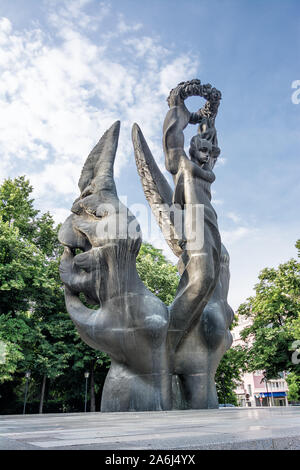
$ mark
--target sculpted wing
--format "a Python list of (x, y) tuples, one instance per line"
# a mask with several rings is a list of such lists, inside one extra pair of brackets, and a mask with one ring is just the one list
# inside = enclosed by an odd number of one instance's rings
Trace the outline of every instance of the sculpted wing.
[(140, 177), (145, 195), (162, 232), (168, 244), (175, 255), (180, 258), (183, 249), (180, 246), (180, 236), (176, 232), (174, 222), (174, 216), (170, 208), (172, 205), (172, 198), (173, 192), (167, 180), (162, 173), (156, 163), (139, 126), (134, 123), (132, 131), (132, 138), (137, 169)]

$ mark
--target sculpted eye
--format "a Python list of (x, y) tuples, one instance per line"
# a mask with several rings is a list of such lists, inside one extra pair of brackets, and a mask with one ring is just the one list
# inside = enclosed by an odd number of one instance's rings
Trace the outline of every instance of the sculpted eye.
[(79, 253), (75, 256), (73, 261), (74, 263), (77, 267), (86, 271), (90, 271), (94, 264), (94, 259), (90, 251), (87, 252)]
[(100, 208), (100, 209), (98, 208), (95, 215), (97, 216), (97, 218), (101, 219), (108, 216), (109, 214), (107, 210), (105, 209)]

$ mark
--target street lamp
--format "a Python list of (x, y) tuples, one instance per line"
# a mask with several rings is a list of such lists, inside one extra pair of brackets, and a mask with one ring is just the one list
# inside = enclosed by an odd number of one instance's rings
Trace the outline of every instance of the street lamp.
[(26, 410), (26, 406), (28, 390), (28, 386), (31, 373), (29, 370), (25, 373), (26, 380), (25, 391), (24, 399), (23, 414), (24, 415)]
[(87, 387), (88, 383), (89, 373), (87, 370), (84, 374), (85, 380), (86, 378), (85, 385), (85, 407), (84, 411), (86, 412), (87, 406)]
[(268, 406), (271, 406), (270, 403), (268, 388), (268, 384), (267, 386), (268, 381), (266, 376), (265, 374), (263, 379), (265, 382), (266, 386), (266, 390), (267, 394), (266, 392)]

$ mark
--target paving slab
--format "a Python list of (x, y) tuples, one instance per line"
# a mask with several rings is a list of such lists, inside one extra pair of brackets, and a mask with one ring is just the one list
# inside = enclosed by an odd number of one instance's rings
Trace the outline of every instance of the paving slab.
[(33, 415), (0, 415), (0, 449), (15, 450), (133, 450), (152, 449), (183, 450), (223, 449), (300, 450), (300, 408), (286, 407), (278, 407), (268, 408), (261, 407), (257, 408), (225, 408), (214, 410), (191, 410), (156, 412), (98, 413), (51, 414)]

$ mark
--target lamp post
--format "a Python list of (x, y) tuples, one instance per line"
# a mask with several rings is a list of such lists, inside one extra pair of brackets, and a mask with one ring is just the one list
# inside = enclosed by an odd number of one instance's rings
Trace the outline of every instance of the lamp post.
[(26, 379), (25, 392), (24, 398), (23, 415), (24, 415), (26, 410), (26, 406), (28, 390), (28, 386), (31, 373), (32, 372), (28, 371), (25, 374)]
[(264, 381), (265, 379), (266, 388), (267, 394), (266, 392), (267, 397), (267, 401), (269, 407), (270, 405), (271, 407), (270, 402), (268, 388), (268, 384), (267, 386), (268, 381), (266, 375), (265, 377)]
[(84, 374), (85, 380), (86, 378), (85, 385), (85, 408), (84, 410), (86, 413), (87, 409), (87, 387), (88, 383), (89, 373), (87, 370)]

